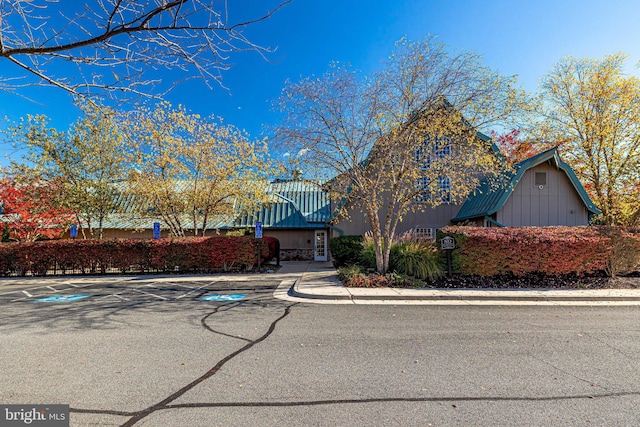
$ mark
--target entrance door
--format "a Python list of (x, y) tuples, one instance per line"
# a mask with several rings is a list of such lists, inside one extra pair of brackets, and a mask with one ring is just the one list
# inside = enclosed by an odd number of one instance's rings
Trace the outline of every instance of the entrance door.
[(315, 230), (314, 249), (314, 261), (327, 261), (327, 252), (326, 248), (327, 244), (327, 237), (326, 230)]

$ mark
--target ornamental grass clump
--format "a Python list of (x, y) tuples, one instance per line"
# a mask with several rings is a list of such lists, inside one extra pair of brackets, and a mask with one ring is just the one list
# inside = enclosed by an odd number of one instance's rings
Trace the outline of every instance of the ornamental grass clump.
[(437, 250), (430, 242), (424, 241), (409, 241), (405, 242), (395, 243), (392, 247), (390, 259), (390, 266), (392, 271), (410, 276), (422, 280), (436, 280), (444, 276), (444, 270), (440, 261), (440, 255)]

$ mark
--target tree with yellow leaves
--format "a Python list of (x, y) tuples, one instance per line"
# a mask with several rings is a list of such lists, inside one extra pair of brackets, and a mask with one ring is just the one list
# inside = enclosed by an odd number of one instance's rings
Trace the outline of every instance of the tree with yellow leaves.
[(62, 132), (48, 126), (48, 118), (42, 115), (24, 117), (18, 125), (10, 127), (6, 132), (9, 140), (26, 152), (23, 158), (12, 160), (13, 175), (20, 177), (34, 176), (41, 180), (56, 184), (60, 207), (72, 212), (79, 227), (83, 238), (102, 238), (104, 219), (118, 209), (117, 202), (120, 190), (114, 184), (126, 177), (125, 171), (129, 165), (117, 111), (92, 102), (82, 102), (78, 105), (84, 114), (72, 126), (70, 130)]
[(133, 168), (129, 181), (129, 190), (137, 200), (146, 202), (136, 204), (142, 215), (154, 214), (160, 216), (172, 235), (182, 237), (188, 234), (201, 235), (218, 223), (232, 220), (241, 213), (253, 210), (266, 200), (266, 178), (273, 172), (266, 143), (262, 141), (251, 141), (246, 133), (230, 125), (224, 125), (212, 117), (204, 118), (189, 112), (182, 106), (174, 108), (166, 101), (151, 109), (141, 108), (132, 114), (127, 124), (127, 137), (131, 144), (134, 161)]
[(455, 52), (433, 38), (417, 42), (399, 41), (383, 69), (369, 78), (362, 78), (349, 68), (335, 65), (322, 77), (304, 79), (298, 83), (290, 83), (284, 90), (279, 103), (287, 116), (278, 130), (279, 139), (288, 146), (291, 153), (303, 158), (309, 172), (328, 180), (326, 187), (335, 199), (347, 205), (359, 207), (365, 214), (371, 230), (376, 254), (376, 270), (385, 274), (389, 268), (389, 257), (397, 226), (407, 212), (441, 204), (460, 202), (476, 187), (482, 177), (496, 175), (506, 166), (492, 150), (490, 141), (477, 135), (477, 128), (508, 122), (527, 105), (525, 94), (515, 86), (515, 78), (502, 76), (483, 65), (480, 57), (472, 52)]
[(600, 59), (566, 57), (555, 65), (549, 74), (543, 79), (541, 87), (542, 108), (541, 112), (542, 120), (533, 124), (533, 132), (540, 140), (553, 141), (561, 145), (564, 158), (574, 169), (595, 203), (602, 211), (602, 222), (608, 225), (640, 223), (640, 79), (634, 76), (625, 75), (623, 68), (627, 56), (623, 54), (613, 54)]

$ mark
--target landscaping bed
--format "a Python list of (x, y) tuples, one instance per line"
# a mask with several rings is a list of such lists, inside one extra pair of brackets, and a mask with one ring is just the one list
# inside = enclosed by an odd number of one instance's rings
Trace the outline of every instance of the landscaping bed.
[(640, 289), (640, 272), (624, 276), (610, 278), (604, 275), (578, 276), (574, 275), (558, 276), (546, 276), (533, 274), (519, 277), (509, 276), (495, 276), (491, 277), (469, 276), (456, 274), (449, 278), (445, 277), (432, 281), (423, 281), (405, 277), (398, 280), (392, 276), (380, 276), (376, 274), (369, 275), (365, 280), (348, 281), (344, 284), (348, 287), (386, 287), (420, 289)]

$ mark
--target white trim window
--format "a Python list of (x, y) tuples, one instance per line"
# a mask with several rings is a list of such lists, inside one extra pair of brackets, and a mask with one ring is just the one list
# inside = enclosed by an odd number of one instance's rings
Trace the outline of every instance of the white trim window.
[(416, 186), (418, 192), (416, 198), (416, 202), (421, 203), (425, 203), (431, 201), (431, 193), (429, 189), (429, 178), (425, 177), (421, 177), (417, 179)]
[(447, 204), (451, 203), (451, 179), (447, 177), (438, 177), (438, 185), (440, 201), (442, 203)]
[(416, 227), (414, 230), (414, 234), (417, 239), (422, 240), (431, 240), (431, 241), (435, 240), (435, 229), (433, 228)]
[(434, 142), (430, 137), (425, 137), (415, 150), (415, 160), (421, 170), (428, 170), (433, 162), (444, 158), (452, 154), (452, 148), (451, 139), (445, 135), (441, 137), (437, 137)]
[(420, 203), (437, 201), (440, 204), (447, 204), (451, 203), (451, 179), (447, 177), (438, 177), (437, 183), (438, 189), (438, 193), (434, 194), (429, 190), (430, 180), (426, 177), (421, 177), (417, 179), (416, 184), (418, 190), (418, 194), (415, 201)]

